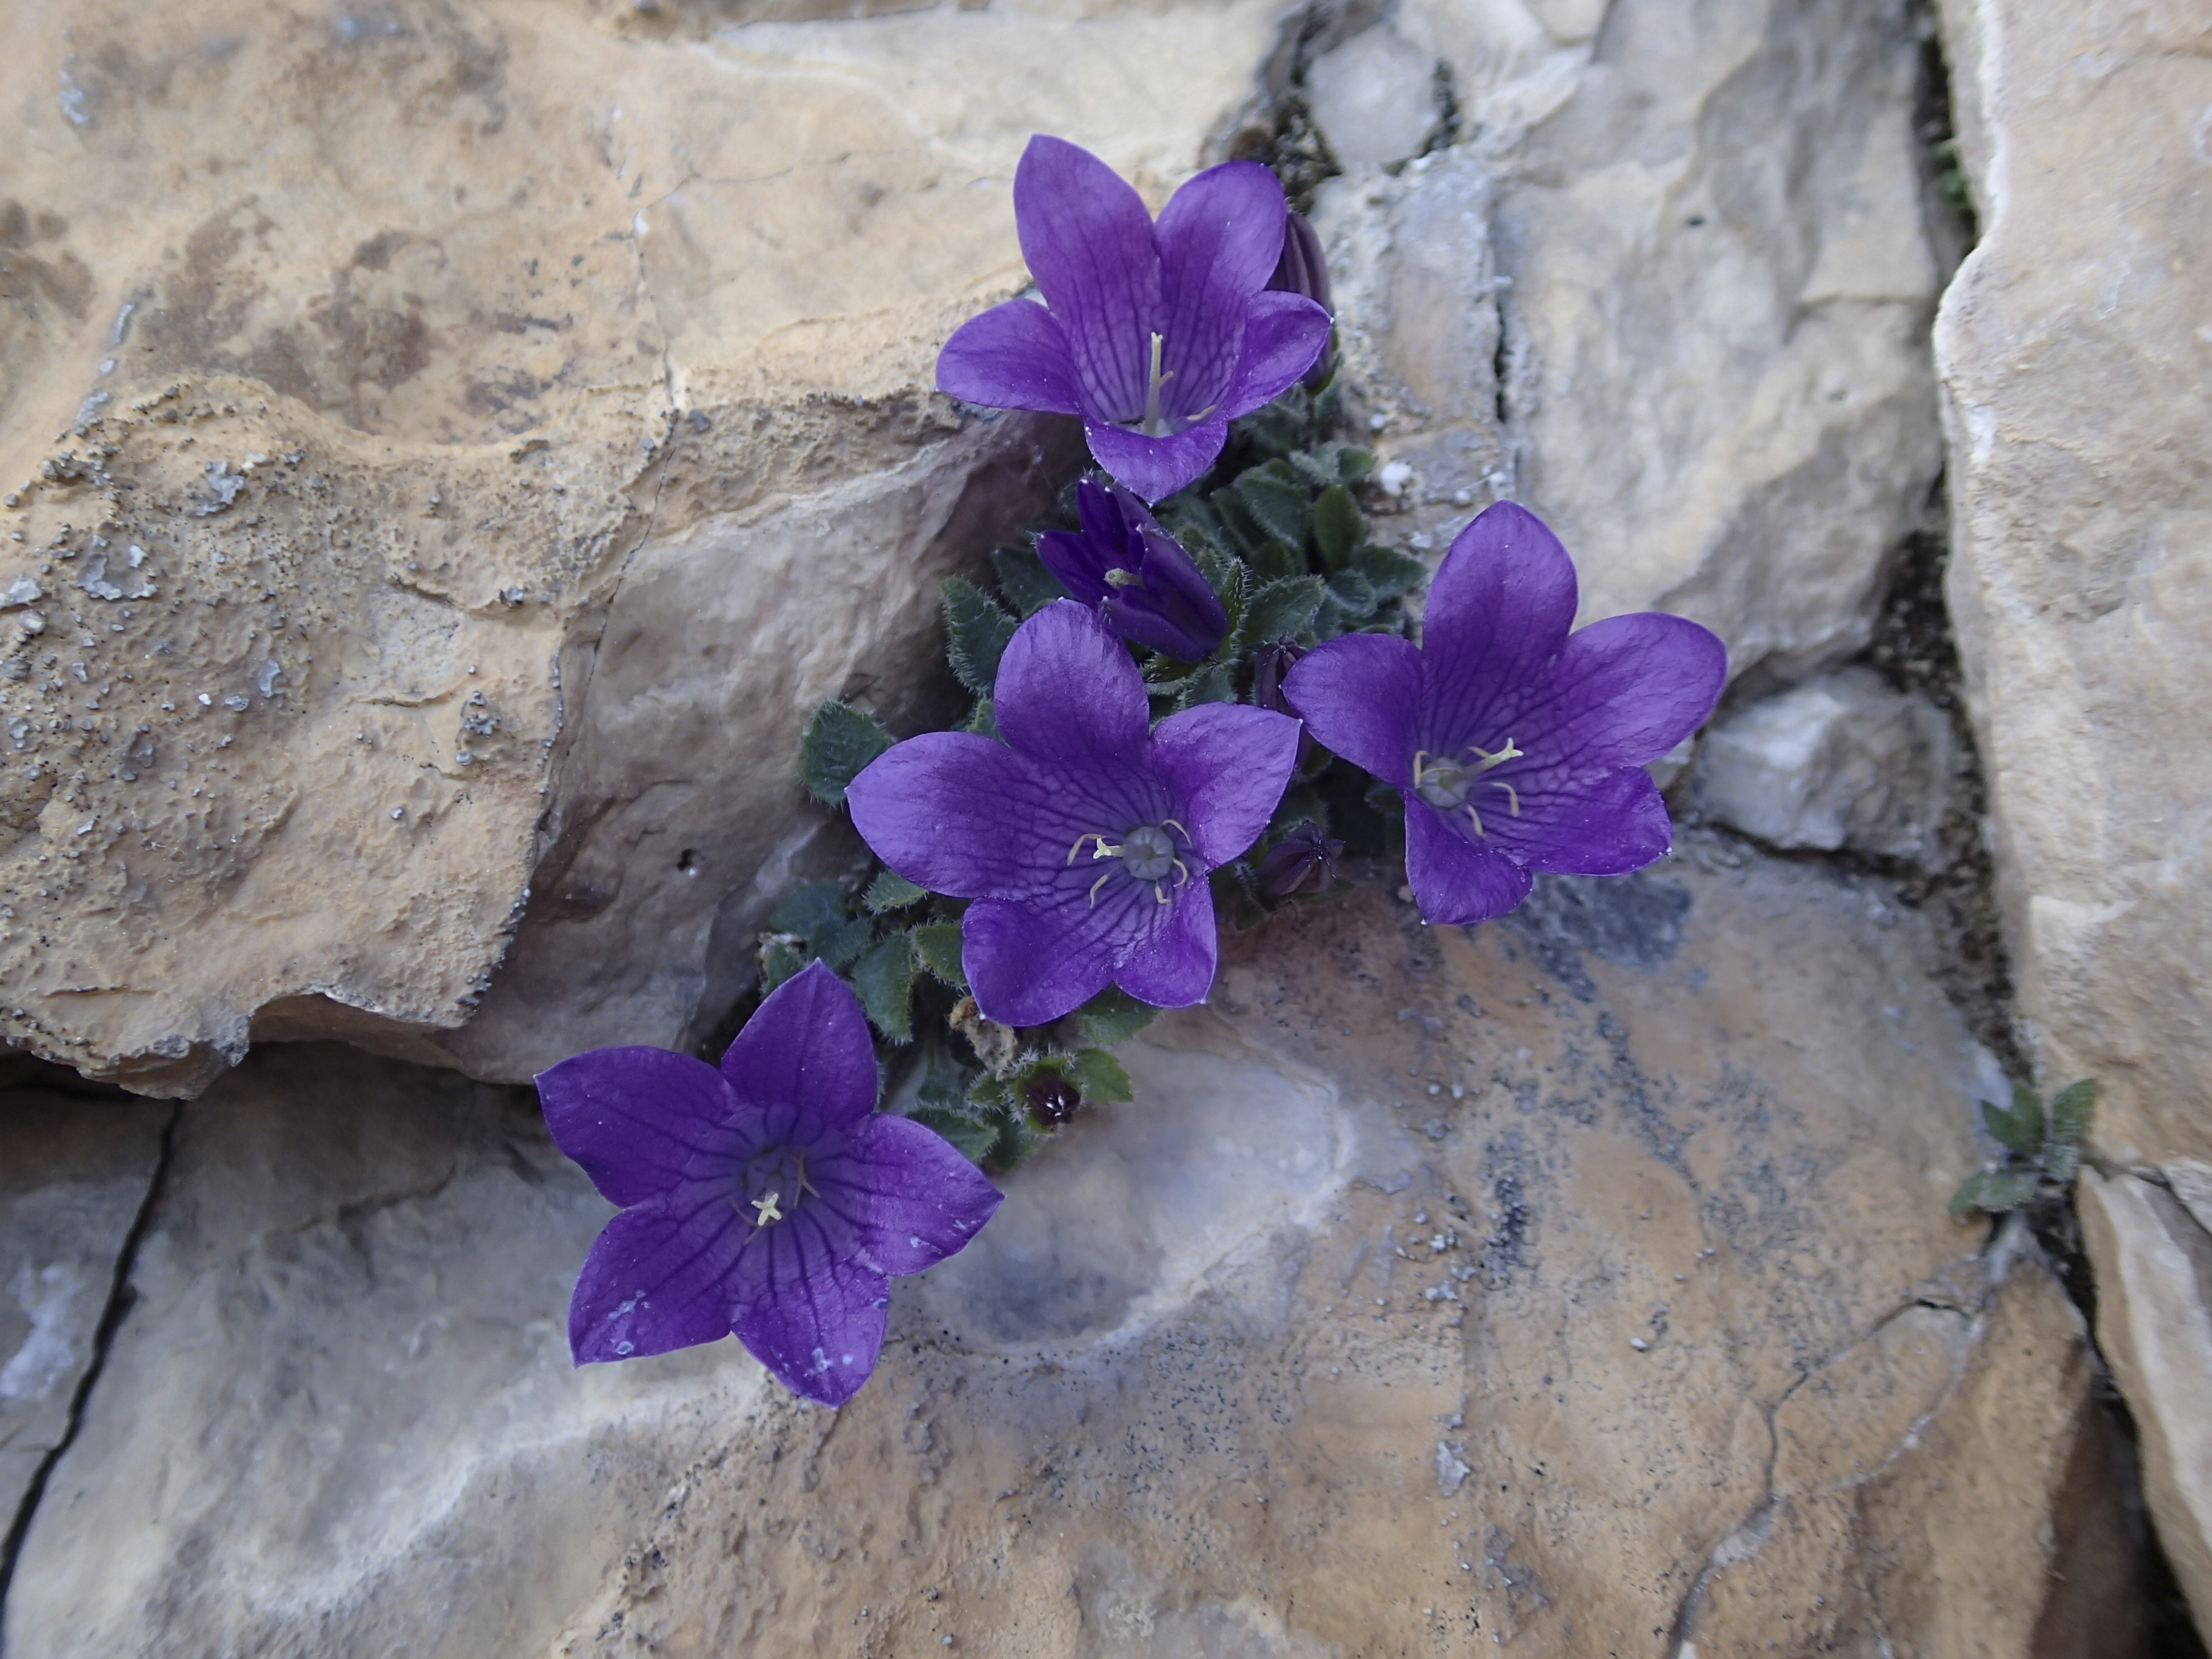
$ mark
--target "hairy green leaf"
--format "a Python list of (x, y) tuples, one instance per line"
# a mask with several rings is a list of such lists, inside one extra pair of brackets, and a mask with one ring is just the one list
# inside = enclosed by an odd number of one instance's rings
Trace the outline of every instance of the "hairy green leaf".
[(1321, 579), (1309, 574), (1279, 578), (1257, 588), (1249, 598), (1235, 642), (1238, 649), (1252, 649), (1285, 638), (1295, 638), (1310, 629), (1324, 594)]
[(961, 961), (961, 933), (958, 922), (932, 922), (910, 930), (915, 951), (922, 966), (943, 983), (964, 993), (968, 988)]
[(854, 915), (843, 890), (837, 882), (824, 880), (805, 883), (788, 894), (770, 915), (769, 924), (776, 932), (801, 939), (806, 956), (818, 957), (833, 969), (842, 969), (854, 961), (868, 942), (872, 930), (866, 921)]
[(1158, 1009), (1127, 995), (1111, 985), (1083, 1006), (1078, 1012), (1079, 1028), (1086, 1044), (1108, 1045), (1121, 1042), (1148, 1024), (1157, 1016)]
[(1311, 517), (1314, 542), (1325, 564), (1332, 570), (1343, 567), (1361, 543), (1364, 533), (1364, 520), (1350, 489), (1340, 483), (1326, 488), (1313, 503)]
[(986, 696), (977, 699), (968, 719), (960, 729), (968, 732), (996, 739), (1000, 736), (995, 720), (994, 704), (992, 698)]
[(1128, 1101), (1133, 1097), (1129, 1079), (1119, 1061), (1103, 1048), (1088, 1047), (1077, 1050), (1068, 1060), (1065, 1071), (1078, 1087), (1085, 1103), (1094, 1104)]
[(1970, 1210), (1976, 1209), (1996, 1215), (2018, 1207), (2033, 1196), (2038, 1182), (2034, 1172), (2021, 1170), (1979, 1170), (1962, 1182), (1950, 1200), (1949, 1210), (1954, 1218), (1961, 1218)]
[(1418, 557), (1374, 544), (1366, 544), (1358, 548), (1351, 556), (1350, 568), (1366, 580), (1378, 602), (1401, 596), (1419, 586), (1428, 576), (1427, 566)]
[(959, 682), (978, 697), (988, 697), (993, 691), (1000, 660), (1017, 627), (1017, 620), (994, 599), (964, 580), (956, 577), (945, 580), (941, 590), (948, 641), (948, 659)]
[(1010, 602), (1019, 617), (1024, 619), (1066, 593), (1032, 549), (1009, 544), (994, 550), (992, 557), (1002, 596)]
[(763, 994), (772, 991), (800, 971), (813, 958), (796, 935), (766, 933), (762, 935), (759, 955)]
[(1274, 461), (1244, 472), (1233, 487), (1234, 495), (1268, 535), (1296, 550), (1304, 549), (1312, 526), (1313, 515), (1308, 492), (1286, 462)]
[(925, 890), (887, 867), (878, 873), (863, 895), (863, 904), (871, 915), (880, 915), (916, 902), (928, 896)]
[(2062, 1090), (2051, 1101), (2050, 1114), (2051, 1139), (2057, 1143), (2076, 1147), (2085, 1136), (2093, 1115), (2098, 1085), (2094, 1079), (2083, 1079)]
[(942, 1137), (972, 1164), (982, 1164), (1000, 1136), (1001, 1125), (996, 1121), (938, 1106), (918, 1108), (910, 1116)]
[(2041, 1148), (2043, 1138), (2042, 1107), (2031, 1092), (2021, 1091), (2016, 1095), (2014, 1106), (2009, 1109), (1988, 1101), (1979, 1102), (1982, 1118), (1990, 1135), (2007, 1149), (2025, 1157), (2033, 1158)]
[(836, 701), (818, 707), (805, 733), (801, 746), (801, 776), (805, 787), (815, 799), (832, 807), (842, 805), (852, 778), (894, 744), (891, 735), (870, 714)]
[(909, 934), (899, 932), (878, 941), (861, 953), (854, 969), (854, 983), (869, 1021), (885, 1038), (901, 1045), (911, 1040), (911, 995), (915, 970), (915, 953)]

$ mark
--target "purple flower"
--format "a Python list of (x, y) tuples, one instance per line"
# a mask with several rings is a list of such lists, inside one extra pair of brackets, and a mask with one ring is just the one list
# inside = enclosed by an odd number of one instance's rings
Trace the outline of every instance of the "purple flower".
[(1273, 905), (1302, 895), (1327, 891), (1338, 879), (1337, 860), (1343, 852), (1343, 842), (1328, 839), (1316, 825), (1310, 821), (1298, 823), (1261, 857), (1255, 873), (1255, 884), (1263, 900)]
[[(1306, 216), (1293, 210), (1287, 213), (1284, 245), (1275, 270), (1267, 284), (1269, 289), (1298, 294), (1312, 300), (1333, 314), (1330, 287), (1323, 252), (1319, 236)], [(1309, 390), (1320, 386), (1328, 378), (1333, 363), (1328, 338), (1324, 335), (1322, 349), (1303, 380)]]
[(546, 1122), (561, 1150), (584, 1167), (604, 1197), (623, 1207), (597, 1239), (579, 1276), (568, 1314), (572, 1354), (578, 1364), (654, 1354), (732, 1334), (793, 1393), (833, 1407), (849, 1399), (872, 1370), (884, 1334), (888, 1276), (916, 1273), (963, 1248), (990, 1217), (1002, 1196), (949, 1144), (916, 1121), (873, 1111), (879, 1081), (868, 1029), (858, 1000), (818, 961), (771, 993), (714, 1067), (684, 1054), (643, 1046), (596, 1049), (564, 1060), (536, 1078)]
[(1197, 662), (1217, 648), (1228, 631), (1224, 606), (1188, 556), (1133, 495), (1117, 486), (1102, 488), (1085, 479), (1075, 487), (1081, 532), (1048, 532), (1037, 538), (1036, 550), (1046, 568), (1077, 600), (1097, 610), (1112, 629), (1124, 638), (1182, 662)]
[(1288, 781), (1300, 731), (1296, 720), (1269, 711), (1215, 702), (1170, 715), (1149, 730), (1146, 688), (1128, 653), (1094, 612), (1065, 599), (1037, 611), (1016, 631), (1000, 664), (993, 708), (1004, 742), (963, 732), (932, 732), (895, 745), (854, 779), (847, 798), (857, 830), (891, 869), (927, 890), (974, 899), (963, 917), (963, 965), (975, 1000), (986, 1018), (1013, 1027), (1041, 1024), (1068, 1013), (1111, 983), (1146, 1003), (1174, 1007), (1200, 1001), (1213, 980), (1218, 940), (1207, 873), (1243, 853), (1265, 828)]
[(1509, 912), (1529, 892), (1532, 871), (1612, 876), (1638, 869), (1667, 852), (1672, 832), (1663, 800), (1641, 764), (1663, 754), (1705, 720), (1725, 683), (1725, 647), (1712, 633), (1685, 619), (1654, 612), (1616, 617), (1569, 635), (1578, 599), (1574, 568), (1559, 543), (1532, 514), (1510, 502), (1487, 508), (1456, 538), (1430, 587), (1420, 647), (1383, 635), (1348, 635), (1318, 647), (1289, 672), (1283, 690), (1320, 742), (1400, 790), (1406, 803), (1407, 877), (1426, 921), (1471, 925)]
[(1266, 289), (1284, 249), (1285, 202), (1274, 174), (1255, 161), (1232, 161), (1202, 172), (1176, 191), (1155, 225), (1136, 191), (1095, 156), (1063, 140), (1040, 135), (1030, 139), (1017, 167), (1012, 194), (1020, 246), (1045, 306), (1016, 299), (969, 320), (954, 333), (938, 360), (937, 385), (945, 393), (983, 405), (1080, 415), (1093, 456), (1105, 470), (1147, 501), (1158, 501), (1200, 477), (1223, 448), (1228, 421), (1261, 407), (1299, 379), (1328, 339), (1328, 312), (1303, 295)]

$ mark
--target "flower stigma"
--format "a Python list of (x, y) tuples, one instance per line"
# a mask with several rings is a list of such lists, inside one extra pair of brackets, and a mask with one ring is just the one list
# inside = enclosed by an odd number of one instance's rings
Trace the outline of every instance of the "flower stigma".
[[(1176, 854), (1175, 842), (1168, 833), (1171, 829), (1190, 845), (1191, 837), (1187, 829), (1175, 818), (1164, 818), (1157, 824), (1140, 824), (1125, 832), (1117, 844), (1094, 832), (1079, 836), (1071, 848), (1066, 863), (1073, 865), (1086, 842), (1092, 844), (1091, 860), (1118, 858), (1129, 878), (1153, 886), (1158, 903), (1168, 903), (1168, 876), (1174, 872), (1174, 886), (1183, 886), (1190, 878), (1188, 869)], [(1088, 897), (1094, 908), (1098, 892), (1114, 873), (1110, 869), (1092, 884)]]
[(747, 1163), (741, 1177), (741, 1190), (756, 1194), (740, 1205), (733, 1196), (732, 1206), (756, 1212), (750, 1221), (757, 1231), (788, 1218), (799, 1206), (805, 1194), (820, 1195), (807, 1176), (805, 1150), (786, 1146), (767, 1147)]
[(1163, 373), (1164, 336), (1156, 331), (1150, 333), (1150, 368), (1145, 414), (1140, 429), (1146, 436), (1158, 437), (1171, 435), (1162, 417), (1161, 393), (1166, 380), (1172, 378), (1172, 371)]
[[(1480, 815), (1467, 799), (1482, 774), (1510, 760), (1525, 757), (1509, 735), (1502, 749), (1493, 752), (1469, 744), (1467, 752), (1470, 761), (1447, 756), (1432, 760), (1426, 750), (1416, 751), (1413, 782), (1416, 793), (1429, 805), (1445, 813), (1465, 811), (1478, 837), (1485, 834)], [(1519, 817), (1518, 794), (1512, 784), (1493, 780), (1488, 786), (1506, 791), (1511, 816)]]

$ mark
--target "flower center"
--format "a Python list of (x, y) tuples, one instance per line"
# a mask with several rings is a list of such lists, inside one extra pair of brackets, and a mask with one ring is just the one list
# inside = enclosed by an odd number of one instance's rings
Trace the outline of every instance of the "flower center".
[[(1078, 836), (1066, 860), (1072, 866), (1087, 842), (1092, 845), (1091, 860), (1117, 859), (1123, 873), (1132, 880), (1152, 885), (1158, 903), (1167, 904), (1170, 872), (1175, 877), (1172, 885), (1179, 887), (1189, 882), (1190, 872), (1177, 854), (1172, 832), (1191, 845), (1189, 832), (1177, 820), (1167, 818), (1156, 824), (1140, 824), (1124, 832), (1118, 843), (1094, 832)], [(1095, 906), (1099, 890), (1115, 873), (1110, 869), (1092, 883), (1089, 901)]]
[(1177, 422), (1187, 427), (1207, 419), (1217, 405), (1211, 405), (1192, 416), (1169, 416), (1162, 410), (1162, 393), (1167, 381), (1174, 378), (1174, 371), (1164, 371), (1163, 363), (1164, 341), (1163, 334), (1150, 332), (1150, 362), (1145, 410), (1137, 429), (1146, 437), (1161, 438), (1175, 435)]
[[(1443, 812), (1466, 811), (1478, 836), (1485, 835), (1480, 815), (1467, 799), (1484, 774), (1507, 761), (1524, 757), (1509, 736), (1501, 750), (1491, 751), (1469, 744), (1464, 758), (1450, 756), (1431, 757), (1426, 750), (1416, 751), (1413, 780), (1413, 788), (1424, 801)], [(1518, 793), (1510, 783), (1493, 780), (1486, 786), (1506, 791), (1512, 816), (1519, 816)]]
[(757, 1231), (773, 1225), (796, 1212), (805, 1195), (819, 1195), (806, 1176), (806, 1151), (786, 1144), (763, 1149), (748, 1160), (738, 1173), (731, 1202)]

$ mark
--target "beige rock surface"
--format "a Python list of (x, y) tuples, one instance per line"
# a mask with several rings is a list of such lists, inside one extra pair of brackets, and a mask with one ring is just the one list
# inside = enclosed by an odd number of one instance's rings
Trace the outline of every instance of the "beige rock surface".
[[(1022, 282), (1008, 200), (1012, 164), (1032, 129), (1065, 132), (1164, 195), (1251, 88), (1273, 32), (1273, 0), (1208, 0), (1173, 8), (1024, 4), (821, 21), (817, 7), (634, 9), (574, 0), (407, 0), (353, 9), (215, 0), (153, 9), (100, 2), (11, 5), (0, 18), (0, 100), (17, 118), (0, 184), (0, 1036), (149, 1092), (194, 1092), (262, 1036), (335, 1032), (511, 1079), (594, 1040), (681, 1040), (735, 964), (757, 912), (814, 833), (788, 758), (811, 704), (848, 692), (911, 719), (933, 652), (934, 582), (1040, 507), (1071, 459), (1056, 428), (955, 411), (927, 392), (935, 344), (960, 318)], [(494, 981), (532, 884), (540, 896), (506, 980)]]
[(836, 1417), (781, 1398), (733, 1345), (616, 1369), (569, 1370), (561, 1335), (568, 1275), (607, 1209), (547, 1146), (522, 1096), (324, 1047), (268, 1051), (184, 1111), (173, 1173), (138, 1260), (137, 1302), (29, 1534), (5, 1617), (9, 1654), (799, 1652), (1198, 1656), (1459, 1653), (1498, 1642), (1534, 1656), (1840, 1651), (2028, 1656), (2124, 1652), (2038, 1638), (2080, 1598), (2129, 1588), (2109, 1541), (2112, 1495), (2077, 1321), (2045, 1271), (1944, 1217), (1943, 1196), (1974, 1159), (1966, 1114), (1985, 1066), (1926, 977), (1923, 928), (1881, 888), (1711, 848), (1628, 883), (1552, 885), (1515, 927), (1431, 932), (1379, 893), (1234, 939), (1212, 1007), (1164, 1018), (1127, 1049), (1138, 1102), (1087, 1117), (1008, 1182), (1009, 1202), (963, 1257), (893, 1291), (892, 1340), (868, 1389)]
[(1556, 528), (1579, 560), (1586, 617), (1666, 608), (1712, 626), (1729, 644), (1733, 671), (1786, 680), (1850, 656), (1868, 638), (1888, 556), (1923, 511), (1942, 460), (1924, 336), (1941, 279), (1924, 219), (1911, 125), (1917, 52), (1899, 7), (1776, 4), (1767, 0), (1686, 9), (1668, 0), (1549, 9), (1543, 28), (1518, 5), (1408, 8), (1389, 28), (1476, 32), (1459, 57), (1509, 81), (1460, 95), (1468, 139), (1393, 178), (1357, 170), (1323, 188), (1319, 218), (1346, 274), (1355, 340), (1350, 362), (1362, 419), (1377, 419), (1380, 451), (1410, 471), (1401, 485), (1419, 536), (1439, 548), (1470, 508), (1504, 494), (1525, 501)]
[[(2212, 694), (2212, 476), (2206, 462), (2208, 371), (2212, 371), (2212, 165), (2204, 112), (2212, 106), (2212, 14), (2198, 4), (1953, 0), (1942, 8), (1965, 161), (1983, 238), (1946, 295), (1935, 336), (1949, 448), (1954, 524), (1948, 592), (1988, 781), (2002, 910), (2021, 999), (2048, 1084), (2094, 1076), (2102, 1085), (2092, 1144), (2122, 1169), (2212, 1164), (2212, 1050), (2203, 1012), (2212, 986), (2212, 880), (2201, 736)], [(2212, 1418), (2212, 1382), (2204, 1369), (2157, 1362), (2151, 1327), (2212, 1318), (2212, 1297), (2124, 1218), (2169, 1201), (2127, 1179), (2084, 1188), (2089, 1245), (2116, 1374), (2146, 1437), (2146, 1483), (2160, 1534), (2189, 1591), (2200, 1628), (2212, 1629), (2212, 1571), (2205, 1556), (2212, 1470), (2169, 1429)]]
[(96, 1334), (109, 1300), (128, 1233), (149, 1194), (171, 1108), (147, 1103), (88, 1102), (35, 1087), (0, 1091), (0, 1534), (12, 1522), (47, 1457), (67, 1435), (72, 1401), (94, 1355)]

